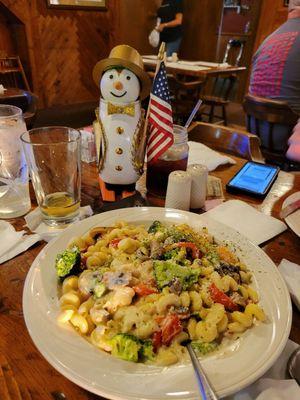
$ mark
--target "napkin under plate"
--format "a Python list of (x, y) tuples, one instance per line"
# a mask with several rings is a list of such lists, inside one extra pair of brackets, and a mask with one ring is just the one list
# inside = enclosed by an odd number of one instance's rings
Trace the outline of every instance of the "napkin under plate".
[(28, 235), (25, 234), (25, 231), (15, 231), (14, 227), (10, 223), (6, 221), (0, 220), (0, 234), (1, 238), (0, 245), (0, 264), (5, 262), (21, 253), (25, 251), (41, 239), (38, 234)]

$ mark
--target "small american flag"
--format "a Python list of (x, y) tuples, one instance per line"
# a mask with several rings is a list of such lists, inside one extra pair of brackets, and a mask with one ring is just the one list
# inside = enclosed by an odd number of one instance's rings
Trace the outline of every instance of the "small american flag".
[(169, 90), (165, 65), (163, 61), (160, 64), (159, 68), (154, 80), (152, 90), (150, 97), (149, 122), (149, 127), (150, 135), (148, 140), (147, 155), (147, 162), (154, 161), (166, 151), (174, 143), (173, 132), (173, 126), (172, 107), (171, 107)]

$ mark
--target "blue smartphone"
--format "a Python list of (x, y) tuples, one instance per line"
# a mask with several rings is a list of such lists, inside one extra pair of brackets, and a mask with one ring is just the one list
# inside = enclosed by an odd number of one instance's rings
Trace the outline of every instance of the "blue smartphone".
[(226, 186), (227, 191), (234, 193), (238, 192), (243, 193), (250, 194), (261, 197), (265, 196), (271, 187), (275, 180), (279, 172), (279, 167), (253, 162), (247, 162), (237, 174), (230, 180)]

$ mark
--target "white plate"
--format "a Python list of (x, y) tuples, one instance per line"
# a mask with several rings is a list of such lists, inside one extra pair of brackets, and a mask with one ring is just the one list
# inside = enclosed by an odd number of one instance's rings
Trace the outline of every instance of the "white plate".
[[(286, 222), (293, 231), (300, 237), (300, 209), (291, 214), (286, 218), (285, 219)], [(300, 192), (296, 192), (284, 200), (282, 207), (283, 208), (287, 207), (290, 204), (298, 200), (300, 200)]]
[(130, 208), (111, 211), (91, 217), (67, 228), (63, 234), (45, 247), (35, 260), (27, 276), (23, 296), (23, 306), (25, 319), (28, 330), (36, 346), (52, 366), (69, 379), (80, 386), (92, 392), (110, 399), (142, 400), (191, 399), (199, 398), (191, 363), (179, 364), (165, 368), (132, 363), (120, 360), (95, 348), (69, 327), (63, 328), (57, 325), (56, 318), (59, 311), (57, 292), (57, 283), (54, 265), (56, 254), (66, 248), (70, 239), (75, 236), (80, 236), (96, 225), (109, 226), (117, 220), (125, 220), (135, 223), (150, 223), (155, 219), (176, 223), (186, 223), (194, 227), (206, 226), (217, 239), (233, 241), (236, 245), (237, 251), (251, 268), (254, 275), (254, 284), (261, 296), (261, 302), (270, 322), (261, 324), (246, 332), (235, 351), (229, 350), (224, 354), (211, 356), (204, 360), (203, 364), (219, 396), (229, 395), (251, 384), (272, 366), (285, 346), (291, 328), (291, 308), (290, 297), (285, 284), (275, 265), (261, 249), (235, 231), (206, 217), (187, 212), (160, 208), (148, 208)]

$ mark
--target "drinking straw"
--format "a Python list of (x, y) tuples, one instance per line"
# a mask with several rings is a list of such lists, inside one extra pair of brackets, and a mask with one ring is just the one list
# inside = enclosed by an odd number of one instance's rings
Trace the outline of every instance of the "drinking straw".
[(200, 98), (197, 103), (193, 109), (185, 125), (186, 130), (190, 125), (195, 116), (199, 109), (202, 103), (202, 101)]

